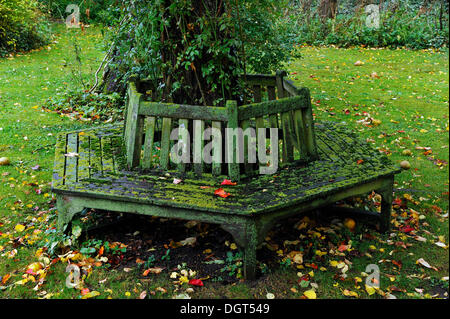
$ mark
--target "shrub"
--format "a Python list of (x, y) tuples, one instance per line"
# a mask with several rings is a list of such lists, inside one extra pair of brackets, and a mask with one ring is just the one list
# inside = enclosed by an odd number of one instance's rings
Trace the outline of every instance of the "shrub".
[(350, 15), (338, 15), (335, 20), (329, 20), (323, 23), (318, 19), (313, 19), (308, 23), (301, 23), (305, 20), (300, 15), (297, 17), (298, 31), (297, 43), (303, 43), (313, 45), (336, 45), (341, 47), (356, 46), (362, 45), (370, 47), (406, 47), (412, 49), (420, 49), (448, 47), (449, 41), (449, 30), (447, 25), (441, 29), (437, 27), (430, 17), (425, 14), (417, 15), (417, 12), (405, 9), (399, 9), (394, 12), (388, 11), (383, 12), (380, 16), (380, 26), (377, 30), (367, 27), (365, 22), (366, 14), (357, 13)]
[(83, 1), (65, 0), (39, 0), (43, 5), (50, 16), (56, 19), (66, 20), (66, 17), (72, 12), (66, 12), (67, 5), (76, 4), (80, 7), (80, 21), (84, 23), (101, 23), (106, 25), (110, 25), (114, 22), (114, 17), (119, 15), (120, 11), (120, 5), (122, 1), (116, 0), (87, 0)]
[(50, 38), (50, 29), (46, 18), (40, 10), (40, 4), (35, 0), (0, 0), (0, 56), (4, 56), (9, 53), (15, 51), (28, 51), (41, 46), (49, 42)]
[(121, 119), (124, 106), (124, 102), (118, 93), (107, 94), (99, 93), (88, 93), (79, 89), (69, 89), (56, 94), (54, 97), (48, 98), (44, 104), (45, 108), (56, 111), (60, 113), (78, 113), (78, 117), (88, 119), (108, 120), (112, 118), (113, 121)]

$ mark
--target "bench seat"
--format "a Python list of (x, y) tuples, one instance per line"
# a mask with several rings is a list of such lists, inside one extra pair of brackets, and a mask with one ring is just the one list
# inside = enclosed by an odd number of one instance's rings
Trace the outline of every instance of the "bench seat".
[[(330, 205), (339, 200), (375, 190), (382, 194), (382, 212), (379, 217), (382, 229), (389, 229), (393, 179), (399, 171), (385, 155), (372, 147), (341, 125), (330, 123), (315, 123), (318, 160), (307, 163), (294, 163), (284, 166), (274, 175), (260, 175), (242, 181), (234, 186), (221, 186), (224, 177), (205, 174), (200, 177), (188, 174), (182, 177), (182, 183), (174, 184), (174, 178), (181, 178), (178, 171), (127, 170), (125, 151), (123, 145), (123, 126), (115, 126), (63, 133), (58, 136), (52, 186), (52, 190), (58, 198), (59, 225), (63, 226), (71, 220), (74, 214), (85, 208), (92, 208), (159, 216), (190, 219), (220, 224), (233, 235), (238, 245), (245, 248), (247, 259), (244, 263), (245, 276), (254, 277), (256, 252), (254, 246), (261, 243), (266, 233), (277, 220), (302, 212)], [(214, 195), (214, 190), (221, 188), (232, 195), (225, 198)]]

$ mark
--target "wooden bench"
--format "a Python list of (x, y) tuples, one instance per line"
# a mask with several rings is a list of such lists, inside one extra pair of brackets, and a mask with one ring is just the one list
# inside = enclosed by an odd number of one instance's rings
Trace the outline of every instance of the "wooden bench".
[[(243, 265), (245, 279), (255, 278), (257, 264), (256, 251), (270, 229), (279, 220), (301, 213), (329, 206), (342, 199), (375, 191), (381, 195), (381, 212), (372, 212), (382, 231), (389, 230), (394, 176), (399, 171), (384, 154), (372, 148), (344, 126), (334, 123), (314, 123), (309, 92), (306, 88), (296, 88), (291, 81), (284, 79), (285, 73), (278, 71), (276, 76), (260, 75), (247, 76), (247, 82), (253, 95), (252, 103), (240, 106), (234, 101), (228, 101), (225, 107), (191, 106), (149, 101), (143, 93), (147, 91), (147, 83), (134, 80), (129, 83), (126, 120), (125, 125), (113, 126), (58, 134), (52, 188), (57, 197), (58, 225), (61, 229), (70, 222), (75, 214), (89, 208), (199, 221), (219, 224), (234, 237), (235, 241), (244, 252)], [(192, 131), (195, 137), (188, 147), (191, 151), (204, 148), (209, 141), (204, 141), (194, 132), (197, 128), (212, 127), (222, 132), (227, 128), (259, 128), (267, 131), (266, 140), (255, 145), (266, 153), (270, 136), (268, 128), (277, 128), (279, 149), (278, 168), (275, 174), (259, 174), (260, 168), (273, 163), (251, 163), (247, 153), (243, 163), (222, 163), (217, 152), (213, 151), (212, 163), (172, 163), (170, 152), (176, 140), (170, 140), (171, 129), (180, 126)], [(211, 141), (214, 150), (224, 149), (224, 140), (217, 137)], [(215, 195), (215, 190), (221, 188), (231, 195), (225, 198)], [(234, 181), (236, 185), (220, 185), (225, 178)], [(245, 146), (253, 145), (252, 136), (244, 139)], [(178, 141), (186, 142), (186, 135), (179, 134)], [(188, 160), (194, 161), (196, 156), (193, 151)]]

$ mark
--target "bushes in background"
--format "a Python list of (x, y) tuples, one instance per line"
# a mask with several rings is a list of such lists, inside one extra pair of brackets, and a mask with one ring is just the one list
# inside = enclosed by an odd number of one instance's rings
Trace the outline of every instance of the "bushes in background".
[(419, 49), (449, 47), (448, 5), (444, 7), (444, 11), (439, 20), (439, 6), (427, 12), (421, 12), (421, 8), (403, 5), (392, 10), (386, 7), (380, 9), (380, 25), (378, 29), (366, 27), (366, 14), (363, 9), (347, 12), (341, 8), (342, 13), (338, 13), (335, 19), (321, 19), (316, 15), (306, 17), (300, 10), (290, 15), (290, 20), (297, 25), (297, 40), (298, 44), (321, 45), (336, 45), (340, 47), (344, 47), (364, 45), (370, 47), (406, 47), (412, 49)]
[(0, 0), (0, 57), (15, 51), (28, 51), (41, 46), (49, 42), (50, 38), (50, 34), (49, 25), (45, 17), (40, 10), (40, 5), (37, 0)]
[(114, 18), (120, 14), (120, 7), (123, 1), (117, 0), (38, 0), (45, 8), (49, 15), (55, 19), (59, 19), (64, 20), (72, 12), (66, 12), (67, 5), (73, 4), (78, 5), (80, 9), (80, 21), (86, 24), (93, 23), (101, 23), (106, 25), (110, 25), (115, 21)]

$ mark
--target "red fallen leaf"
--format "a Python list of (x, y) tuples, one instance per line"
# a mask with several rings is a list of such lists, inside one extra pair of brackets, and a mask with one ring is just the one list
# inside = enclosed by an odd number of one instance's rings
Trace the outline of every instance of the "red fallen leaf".
[(197, 279), (192, 279), (187, 282), (191, 285), (198, 286), (204, 286), (203, 282), (201, 281), (203, 280)]
[(350, 110), (349, 109), (345, 109), (344, 111), (346, 115), (350, 114)]
[(398, 262), (394, 260), (392, 260), (392, 263), (398, 267), (399, 269), (399, 271), (402, 267), (402, 262), (400, 261)]
[(400, 230), (401, 232), (408, 233), (415, 230), (414, 228), (409, 225), (406, 225), (400, 228)]
[(89, 288), (83, 288), (81, 291), (81, 295), (83, 296), (89, 293), (90, 292)]
[(348, 249), (348, 246), (346, 245), (342, 245), (337, 249), (341, 252), (342, 252)]
[(1, 280), (2, 285), (4, 285), (8, 280), (11, 276), (10, 274), (6, 274)]
[(231, 180), (226, 179), (225, 178), (221, 184), (222, 185), (237, 185), (237, 184), (236, 182), (232, 182)]
[(35, 275), (36, 275), (38, 274), (34, 272), (33, 269), (27, 269), (26, 272), (26, 274), (30, 274), (34, 276)]
[(393, 200), (393, 205), (403, 206), (402, 205), (402, 200), (398, 197)]
[(361, 159), (357, 161), (357, 163), (358, 165), (363, 163), (365, 161)]
[(215, 189), (214, 195), (221, 196), (219, 197), (225, 198), (231, 195), (230, 194), (230, 193), (225, 192), (223, 189), (224, 188), (220, 188), (216, 190)]

